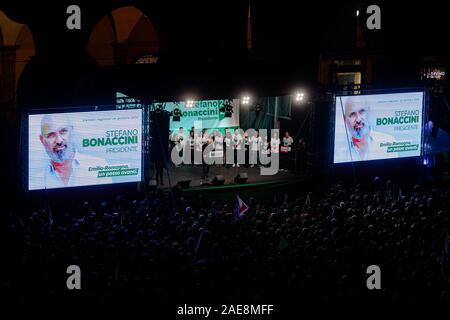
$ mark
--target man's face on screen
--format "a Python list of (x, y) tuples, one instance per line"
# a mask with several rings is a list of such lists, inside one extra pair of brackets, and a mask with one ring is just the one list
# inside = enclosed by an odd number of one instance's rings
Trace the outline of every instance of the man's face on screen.
[(66, 116), (44, 116), (41, 125), (41, 141), (50, 159), (56, 162), (63, 162), (68, 159), (71, 158), (75, 151), (72, 139), (73, 133), (73, 128)]
[(369, 132), (370, 128), (369, 123), (369, 108), (366, 103), (360, 102), (347, 102), (345, 110), (345, 118), (347, 126), (353, 138), (361, 139), (365, 137)]

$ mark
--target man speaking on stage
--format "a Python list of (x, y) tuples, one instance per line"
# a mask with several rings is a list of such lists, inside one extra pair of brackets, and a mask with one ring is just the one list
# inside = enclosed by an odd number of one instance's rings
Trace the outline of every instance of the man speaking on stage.
[(34, 189), (56, 188), (97, 184), (112, 183), (112, 177), (98, 178), (98, 171), (88, 169), (100, 166), (104, 167), (108, 165), (107, 161), (104, 159), (84, 154), (78, 152), (74, 140), (74, 128), (66, 114), (50, 114), (42, 116), (39, 138), (48, 156), (48, 160), (44, 163), (41, 172), (30, 172), (30, 175), (34, 175), (32, 179)]
[[(365, 101), (348, 98), (345, 104), (344, 115), (344, 119), (347, 138), (347, 146), (340, 149), (342, 152), (335, 154), (335, 162), (340, 162), (359, 161), (380, 159), (393, 158), (397, 158), (398, 154), (395, 152), (387, 152), (383, 144), (387, 143), (391, 143), (395, 141), (394, 137), (390, 135), (372, 130), (370, 119), (371, 115), (370, 105)], [(339, 103), (342, 105), (342, 99)]]

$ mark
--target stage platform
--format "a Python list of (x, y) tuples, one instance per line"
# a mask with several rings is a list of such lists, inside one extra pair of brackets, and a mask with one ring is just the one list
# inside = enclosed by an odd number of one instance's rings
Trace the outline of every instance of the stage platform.
[[(170, 182), (169, 186), (167, 171), (164, 171), (164, 186), (158, 186), (159, 189), (164, 189), (176, 186), (178, 182), (190, 180), (190, 187), (184, 191), (209, 190), (222, 189), (246, 188), (250, 187), (254, 188), (268, 186), (273, 186), (290, 182), (294, 182), (300, 180), (300, 176), (292, 172), (283, 169), (274, 175), (261, 175), (261, 169), (257, 167), (235, 167), (211, 166), (209, 172), (209, 177), (205, 179), (202, 179), (202, 166), (183, 165), (185, 166), (175, 167), (173, 166), (169, 168)], [(247, 173), (248, 178), (245, 183), (237, 183), (234, 181), (236, 176), (243, 173)], [(213, 185), (212, 180), (217, 175), (223, 175), (225, 182), (221, 185)]]

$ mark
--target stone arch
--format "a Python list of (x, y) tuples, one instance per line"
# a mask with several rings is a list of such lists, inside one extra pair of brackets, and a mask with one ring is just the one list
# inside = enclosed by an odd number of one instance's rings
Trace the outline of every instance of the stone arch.
[(152, 23), (146, 16), (142, 16), (140, 20), (136, 24), (128, 38), (129, 47), (128, 54), (129, 58), (134, 61), (138, 58), (144, 54), (148, 54), (150, 53), (154, 54), (159, 52), (159, 40), (158, 35)]
[(1, 26), (0, 27), (0, 47), (3, 46), (3, 34)]
[(87, 51), (96, 61), (99, 66), (105, 66), (114, 64), (114, 52), (113, 45), (116, 41), (116, 37), (115, 26), (113, 17), (109, 14), (101, 18), (94, 28), (92, 32), (88, 41)]
[(12, 20), (2, 11), (0, 11), (0, 82), (0, 103), (10, 104), (14, 104), (17, 99), (16, 94), (18, 81), (23, 70), (30, 58), (35, 52), (35, 47), (32, 33), (27, 25), (16, 22)]
[(124, 43), (128, 41), (129, 36), (134, 28), (138, 22), (144, 15), (142, 11), (137, 8), (133, 6), (126, 6), (128, 7), (123, 7), (113, 10), (111, 14), (114, 20), (117, 40), (118, 43)]
[(2, 45), (5, 46), (10, 46), (14, 45), (23, 25), (12, 20), (2, 11), (0, 9), (0, 28), (2, 31)]
[(147, 16), (139, 9), (133, 6), (128, 6), (115, 9), (101, 19), (95, 27), (90, 36), (87, 49), (90, 55), (96, 59), (98, 65), (102, 66), (129, 63), (133, 63), (140, 56), (144, 53), (149, 52), (155, 53), (159, 51), (159, 39), (158, 34), (153, 24)]
[(35, 48), (33, 36), (30, 29), (27, 25), (23, 25), (20, 31), (16, 40), (16, 64), (15, 68), (16, 88), (18, 83), (18, 82), (23, 70), (31, 57), (35, 55)]

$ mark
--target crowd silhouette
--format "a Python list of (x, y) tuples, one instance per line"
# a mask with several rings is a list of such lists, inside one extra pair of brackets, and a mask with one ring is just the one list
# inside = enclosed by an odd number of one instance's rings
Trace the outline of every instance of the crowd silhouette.
[[(236, 218), (233, 202), (213, 201), (202, 195), (188, 197), (175, 193), (150, 193), (139, 199), (130, 199), (120, 196), (113, 202), (82, 203), (78, 206), (57, 212), (49, 208), (21, 214), (11, 212), (8, 216), (8, 246), (11, 250), (10, 270), (2, 285), (17, 299), (61, 299), (70, 294), (65, 287), (67, 265), (78, 264), (83, 272), (81, 297), (102, 301), (150, 301), (154, 304), (173, 302), (264, 302), (313, 301), (317, 302), (344, 301), (362, 302), (366, 299), (377, 299), (383, 302), (448, 301), (447, 292), (446, 245), (450, 199), (450, 189), (420, 185), (400, 187), (394, 183), (377, 178), (366, 184), (346, 185), (342, 182), (332, 185), (323, 194), (288, 192), (282, 201), (269, 205), (254, 198), (246, 199), (249, 209), (241, 220)], [(382, 269), (382, 290), (373, 293), (366, 288), (366, 268), (374, 263)]]

